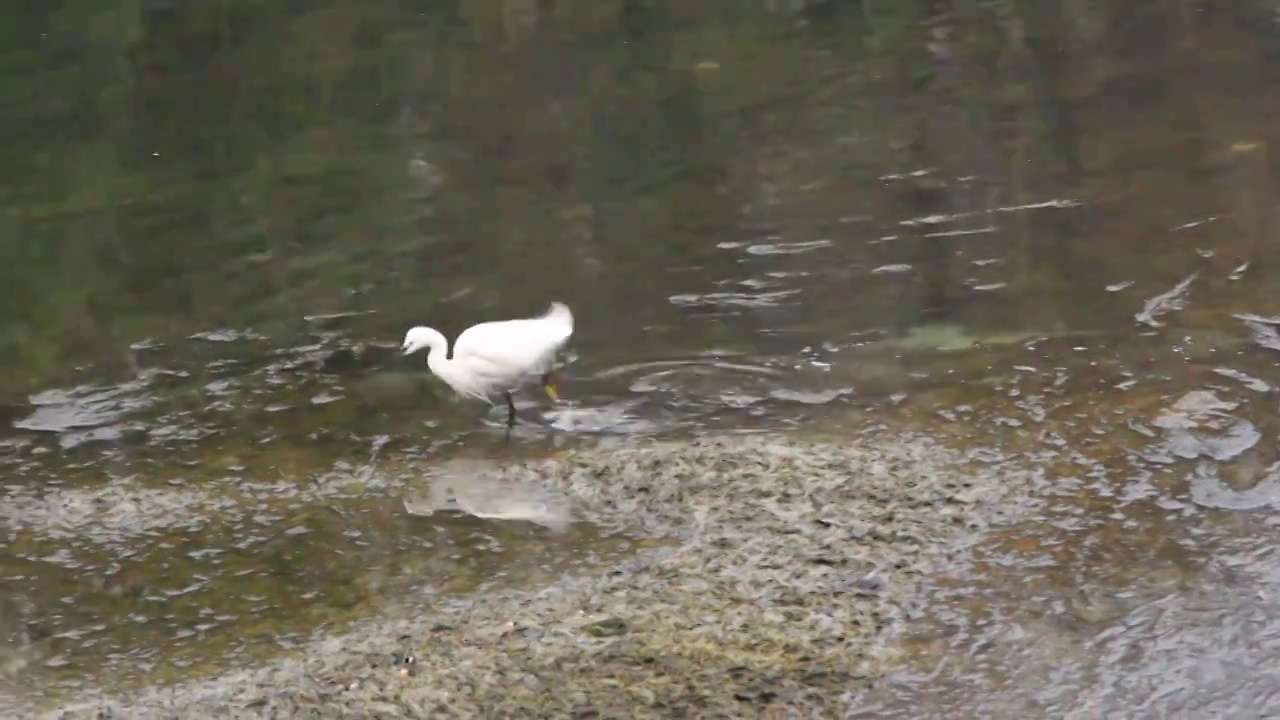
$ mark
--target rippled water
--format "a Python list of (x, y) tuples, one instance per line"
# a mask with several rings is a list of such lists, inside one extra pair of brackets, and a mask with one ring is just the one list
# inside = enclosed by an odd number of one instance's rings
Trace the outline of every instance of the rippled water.
[[(230, 1), (207, 10), (157, 2), (102, 11), (28, 7), (6, 49), (12, 97), (25, 98), (6, 133), (0, 220), (5, 325), (0, 337), (3, 501), (0, 505), (0, 688), (54, 692), (115, 678), (167, 679), (250, 661), (374, 611), (385, 597), (483, 591), (495, 583), (540, 582), (632, 552), (643, 541), (572, 521), (571, 502), (522, 489), (470, 485), (452, 458), (539, 455), (600, 438), (788, 428), (849, 439), (910, 426), (956, 442), (998, 442), (1043, 472), (1031, 518), (971, 549), (902, 633), (908, 664), (863, 700), (870, 714), (914, 707), (939, 716), (1027, 713), (1090, 717), (1105, 712), (1256, 716), (1280, 702), (1270, 681), (1280, 657), (1272, 571), (1280, 474), (1274, 417), (1280, 300), (1273, 284), (1272, 27), (1224, 12), (1074, 7), (1070, 23), (992, 9), (970, 18), (874, 16), (843, 3), (764, 4), (731, 17), (671, 6), (548, 15), (516, 2), (494, 17), (474, 3), (422, 8), (321, 4), (293, 15)], [(404, 327), (426, 322), (452, 335), (473, 322), (531, 312), (553, 298), (570, 302), (579, 318), (559, 406), (525, 397), (512, 443), (505, 445), (498, 411), (457, 401), (395, 349)]]

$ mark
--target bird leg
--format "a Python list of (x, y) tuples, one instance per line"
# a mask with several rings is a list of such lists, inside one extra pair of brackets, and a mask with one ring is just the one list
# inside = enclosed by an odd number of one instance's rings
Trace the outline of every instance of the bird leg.
[(513, 400), (512, 395), (510, 391), (506, 391), (504, 394), (508, 410), (508, 421), (507, 425), (509, 430), (514, 427), (516, 416), (516, 409)]
[(557, 378), (555, 370), (549, 370), (542, 375), (542, 383), (545, 393), (554, 401), (559, 401), (556, 384), (557, 384)]

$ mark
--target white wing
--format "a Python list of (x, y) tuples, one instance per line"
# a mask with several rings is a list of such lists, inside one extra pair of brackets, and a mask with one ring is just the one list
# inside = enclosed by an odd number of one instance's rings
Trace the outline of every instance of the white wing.
[(573, 316), (566, 305), (556, 302), (541, 317), (481, 323), (465, 330), (456, 340), (453, 353), (454, 360), (464, 360), (469, 368), (477, 374), (495, 380), (512, 379), (545, 371), (559, 348), (566, 342), (573, 332)]

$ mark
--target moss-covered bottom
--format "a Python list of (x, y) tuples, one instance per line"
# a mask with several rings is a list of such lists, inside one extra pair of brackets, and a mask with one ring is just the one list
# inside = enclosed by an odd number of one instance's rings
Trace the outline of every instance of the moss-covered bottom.
[(568, 496), (578, 519), (672, 539), (670, 546), (644, 551), (595, 576), (570, 576), (550, 585), (444, 600), (409, 593), (348, 633), (315, 639), (297, 653), (257, 666), (113, 697), (104, 692), (47, 712), (49, 717), (96, 718), (243, 716), (256, 717), (493, 717), (742, 716), (770, 708), (802, 712), (839, 712), (893, 664), (895, 652), (887, 638), (923, 601), (922, 588), (991, 523), (1014, 515), (1031, 478), (989, 450), (959, 452), (921, 437), (819, 443), (782, 436), (753, 435), (680, 442), (612, 441), (536, 461), (479, 463), (472, 459), (435, 468), (454, 486), (469, 476), (543, 486)]

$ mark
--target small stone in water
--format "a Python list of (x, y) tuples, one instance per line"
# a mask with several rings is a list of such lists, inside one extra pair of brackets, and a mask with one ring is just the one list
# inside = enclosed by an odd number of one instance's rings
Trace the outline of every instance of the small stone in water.
[(857, 590), (857, 594), (864, 597), (877, 597), (883, 589), (884, 585), (884, 581), (879, 577), (874, 575), (868, 575), (856, 581), (855, 586)]
[(585, 632), (595, 637), (609, 637), (622, 635), (626, 633), (628, 629), (626, 623), (619, 618), (609, 618), (587, 625), (583, 628)]
[(408, 677), (414, 673), (417, 663), (417, 659), (415, 654), (411, 652), (396, 652), (392, 654), (393, 664), (396, 668), (398, 674), (404, 677)]

